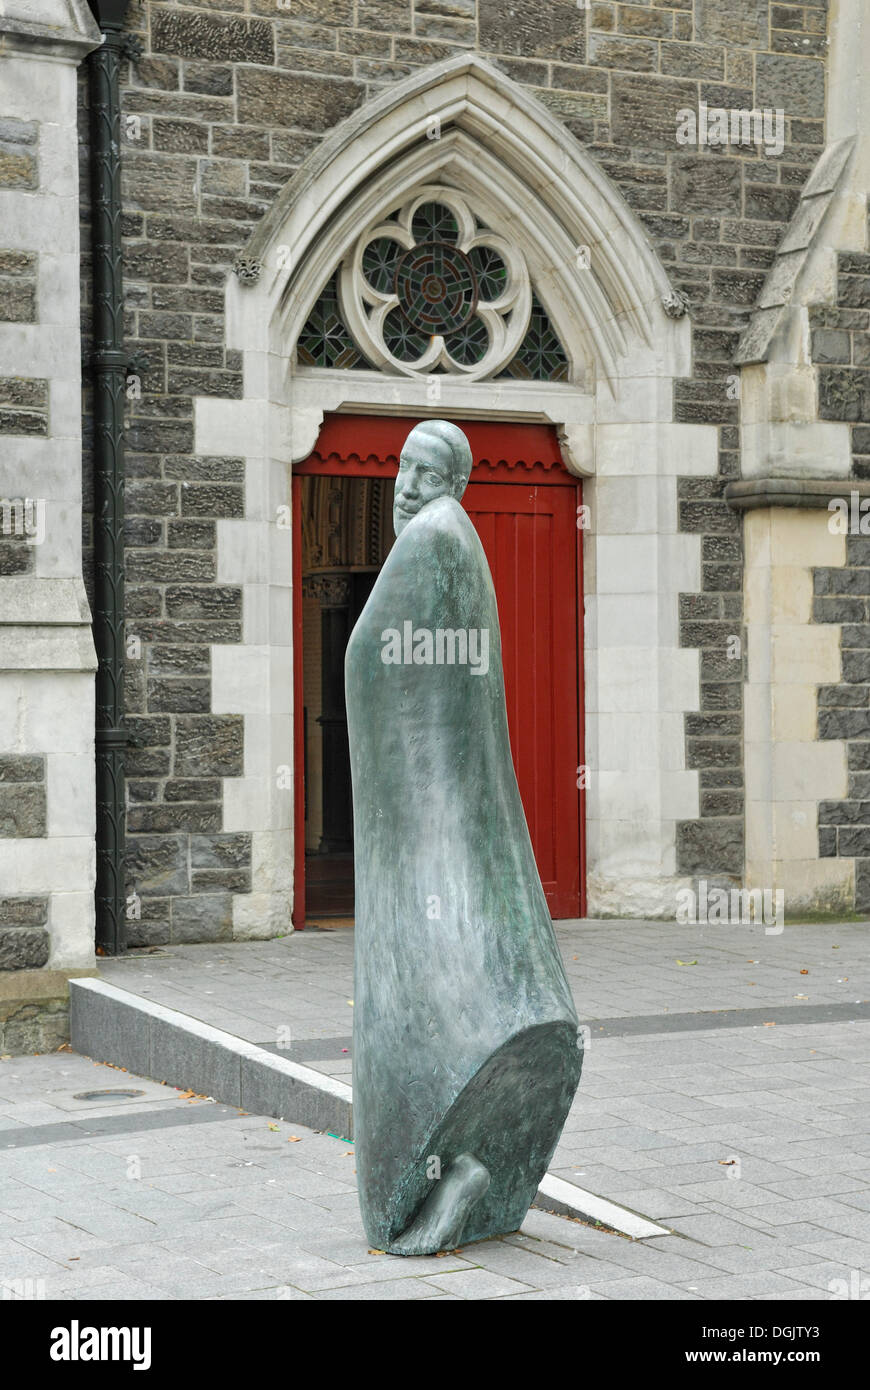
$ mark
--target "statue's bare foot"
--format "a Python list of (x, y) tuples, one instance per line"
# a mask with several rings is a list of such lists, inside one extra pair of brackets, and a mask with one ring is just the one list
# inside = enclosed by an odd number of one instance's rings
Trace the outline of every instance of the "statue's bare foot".
[(433, 1190), (426, 1199), (413, 1222), (388, 1248), (389, 1253), (401, 1255), (433, 1254), (445, 1249), (455, 1248), (459, 1244), (463, 1227), (472, 1208), (486, 1192), (490, 1183), (490, 1174), (486, 1167), (471, 1154), (459, 1155), (444, 1175), (433, 1183)]

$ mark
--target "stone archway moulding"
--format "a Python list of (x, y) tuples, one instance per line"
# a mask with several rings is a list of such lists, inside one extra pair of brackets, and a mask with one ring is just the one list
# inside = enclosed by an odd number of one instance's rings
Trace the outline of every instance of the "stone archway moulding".
[[(678, 593), (700, 590), (700, 539), (677, 531), (677, 475), (716, 473), (718, 433), (715, 427), (673, 422), (673, 380), (691, 374), (691, 326), (639, 222), (611, 181), (551, 113), (525, 90), (473, 55), (431, 66), (376, 97), (328, 136), (288, 184), (253, 236), (227, 286), (227, 346), (242, 351), (245, 400), (196, 399), (196, 452), (245, 457), (246, 517), (218, 522), (218, 580), (243, 586), (244, 642), (212, 649), (214, 711), (245, 715), (245, 776), (224, 782), (224, 830), (253, 833), (253, 892), (233, 901), (236, 936), (268, 935), (287, 927), (292, 889), (293, 758), (290, 529), (280, 519), (288, 510), (292, 464), (312, 452), (325, 411), (546, 421), (557, 427), (568, 468), (584, 476), (593, 525), (584, 537), (587, 761), (593, 774), (587, 794), (588, 893), (592, 915), (674, 915), (676, 821), (698, 816), (698, 773), (685, 768), (683, 713), (699, 708), (698, 651), (679, 648)], [(295, 337), (324, 285), (361, 234), (421, 184), (455, 187), (474, 205), (487, 225), (515, 240), (570, 360), (570, 381), (468, 380), (448, 375), (432, 378), (294, 367)]]
[[(688, 326), (673, 317), (682, 307), (638, 220), (613, 183), (551, 113), (514, 82), (476, 56), (462, 56), (426, 68), (359, 109), (326, 138), (280, 194), (244, 250), (248, 287), (231, 282), (228, 300), (230, 345), (250, 348), (256, 335), (262, 347), (277, 327), (284, 356), (326, 281), (366, 225), (375, 223), (417, 185), (442, 181), (469, 194), (489, 224), (511, 235), (528, 256), (532, 278), (576, 367), (589, 358), (612, 389), (626, 367), (639, 371), (645, 347), (648, 371), (671, 376), (687, 374)], [(255, 313), (261, 332), (253, 334), (250, 316)]]

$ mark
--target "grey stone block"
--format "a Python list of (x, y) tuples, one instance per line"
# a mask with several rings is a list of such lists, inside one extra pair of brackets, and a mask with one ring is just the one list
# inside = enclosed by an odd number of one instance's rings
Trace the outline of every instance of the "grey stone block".
[(247, 866), (250, 862), (251, 848), (251, 836), (247, 833), (234, 834), (223, 833), (211, 835), (193, 835), (190, 841), (190, 860), (192, 868), (235, 869)]
[(696, 11), (697, 38), (710, 42), (725, 42), (733, 46), (765, 48), (767, 44), (769, 13), (767, 0), (736, 0), (724, 7), (716, 0), (697, 0)]
[[(866, 615), (866, 601), (863, 597), (855, 595), (817, 595), (813, 598), (813, 621), (819, 623), (839, 623), (862, 622)], [(825, 704), (841, 704), (847, 701), (827, 699)]]
[(238, 1052), (214, 1035), (216, 1031), (198, 1024), (197, 1020), (179, 1016), (184, 1021), (170, 1022), (169, 1011), (161, 1011), (150, 1020), (150, 1060), (147, 1074), (157, 1080), (184, 1087), (228, 1104), (241, 1105), (240, 1061)]
[(139, 1075), (150, 1075), (150, 1016), (138, 1006), (140, 1002), (135, 995), (130, 995), (130, 1005), (107, 992), (90, 987), (88, 983), (72, 980), (70, 984), (70, 1036), (74, 1050), (99, 1061), (109, 1061)]
[(44, 786), (31, 784), (10, 784), (0, 783), (0, 838), (43, 838), (46, 833), (46, 795)]
[[(804, 58), (759, 53), (756, 63), (756, 102), (759, 108), (784, 108), (788, 115), (822, 118), (824, 114), (824, 63)], [(747, 0), (754, 4), (758, 0)]]
[(17, 925), (15, 926), (0, 926), (0, 970), (16, 970), (30, 968), (40, 968), (47, 963), (50, 952), (50, 938), (48, 932), (42, 928)]
[[(67, 997), (48, 999), (0, 1000), (0, 1052), (12, 1054), (27, 1054), (53, 1052), (69, 1038), (69, 1011)], [(16, 979), (14, 975), (6, 978)]]
[(851, 360), (851, 338), (849, 333), (841, 330), (827, 329), (816, 329), (812, 335), (812, 355), (813, 361), (831, 364), (849, 364)]
[(207, 831), (219, 827), (221, 817), (219, 805), (200, 802), (181, 804), (176, 802), (171, 804), (149, 804), (131, 805), (128, 811), (127, 822), (128, 831), (132, 835), (143, 832), (168, 833), (190, 830)]
[(246, 1110), (287, 1119), (316, 1129), (328, 1131), (349, 1139), (353, 1137), (352, 1105), (350, 1101), (290, 1075), (277, 1059), (265, 1060), (265, 1054), (258, 1055), (242, 1055), (241, 1064), (241, 1105)]
[(177, 721), (176, 742), (176, 772), (187, 776), (240, 776), (243, 772), (243, 721), (238, 715), (222, 716), (180, 716)]
[(167, 836), (131, 836), (128, 844), (126, 868), (128, 892), (136, 891), (141, 897), (150, 896), (161, 898), (176, 894), (186, 894), (189, 890), (189, 876), (187, 859), (186, 838), (180, 835)]
[(480, 0), (479, 7), (480, 47), (505, 55), (552, 59), (576, 64), (585, 62), (585, 12), (571, 0), (553, 0), (544, 8), (534, 0), (516, 0), (508, 7), (499, 0)]
[(47, 921), (48, 899), (44, 897), (0, 897), (0, 926), (43, 926)]
[(855, 906), (856, 911), (870, 911), (870, 858), (856, 860), (856, 869)]
[(858, 828), (851, 828), (841, 827), (838, 831), (838, 851), (841, 856), (846, 857), (870, 858), (870, 825)]
[(21, 148), (18, 143), (0, 140), (0, 187), (11, 189), (34, 189), (38, 187), (38, 164), (35, 154)]
[(733, 817), (722, 817), (704, 821), (680, 822), (677, 826), (677, 853), (678, 873), (706, 873), (713, 872), (741, 874), (743, 870), (743, 825), (741, 820)]
[(167, 53), (187, 58), (201, 58), (210, 61), (230, 61), (271, 65), (274, 60), (272, 26), (267, 21), (258, 19), (252, 20), (191, 13), (177, 14), (171, 11), (156, 11), (152, 28), (152, 45), (155, 53)]
[(12, 754), (0, 757), (0, 782), (7, 783), (15, 783), (19, 782), (32, 783), (43, 781), (45, 777), (45, 759), (41, 756), (16, 755)]
[(232, 940), (232, 899), (230, 893), (215, 893), (189, 897), (178, 897), (173, 899), (171, 907), (171, 940), (179, 942), (190, 941), (201, 942), (227, 940)]
[(304, 129), (317, 132), (326, 131), (350, 114), (365, 98), (365, 85), (346, 79), (337, 79), (316, 75), (248, 69), (242, 66), (237, 72), (239, 121), (243, 124), (281, 126), (286, 123), (286, 111), (294, 111), (294, 124)]
[[(819, 739), (847, 739), (863, 737), (867, 731), (867, 711), (860, 709), (828, 709), (819, 711), (818, 718)], [(863, 653), (864, 658), (870, 658), (870, 654)]]

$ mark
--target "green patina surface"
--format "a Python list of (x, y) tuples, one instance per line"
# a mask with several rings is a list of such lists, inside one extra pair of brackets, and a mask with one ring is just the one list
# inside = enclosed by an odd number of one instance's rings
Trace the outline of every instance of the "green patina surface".
[[(374, 1246), (406, 1254), (437, 1251), (448, 1227), (420, 1235), (418, 1226), (428, 1200), (442, 1202), (459, 1157), (471, 1156), (488, 1171), (489, 1185), (468, 1207), (450, 1239), (473, 1239), (517, 1229), (549, 1164), (579, 1080), (581, 1065), (578, 1022), (533, 855), (510, 753), (495, 591), (481, 543), (459, 501), (467, 481), (471, 453), (460, 430), (430, 421), (412, 432), (403, 450), (394, 515), (398, 537), (350, 639), (345, 665), (354, 795), (356, 900), (353, 1086), (359, 1191), (367, 1233)], [(467, 633), (469, 660), (438, 661), (438, 630)]]

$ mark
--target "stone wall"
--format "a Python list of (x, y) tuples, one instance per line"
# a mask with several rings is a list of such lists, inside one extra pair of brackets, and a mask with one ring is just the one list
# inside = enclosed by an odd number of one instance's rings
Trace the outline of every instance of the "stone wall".
[(3, 76), (0, 100), (0, 520), (0, 1052), (47, 1050), (68, 1036), (68, 977), (94, 970), (94, 650), (81, 570), (81, 414), (79, 228), (76, 180), (76, 66), (100, 40), (93, 19), (75, 3), (44, 5), (38, 0), (7, 0), (0, 18)]
[[(818, 738), (846, 741), (848, 783), (842, 799), (824, 801), (819, 805), (818, 830), (819, 854), (825, 857), (855, 858), (855, 910), (870, 910), (870, 501), (843, 488), (843, 499), (850, 507), (850, 532), (845, 535), (845, 562), (843, 567), (814, 569), (814, 622), (841, 624), (841, 673), (838, 682), (819, 686)], [(848, 422), (851, 430), (852, 476), (860, 481), (870, 478), (870, 256), (852, 252), (837, 255), (837, 304), (817, 306), (812, 312), (812, 360), (819, 365), (819, 412), (822, 419)]]
[[(48, 400), (47, 381), (12, 375), (0, 378), (0, 435), (46, 436), (48, 432)], [(0, 114), (0, 190), (36, 190), (39, 186), (38, 122), (22, 120)], [(0, 248), (0, 323), (33, 324), (37, 318), (37, 256), (31, 252), (10, 248)], [(8, 512), (0, 517), (0, 575), (21, 574), (33, 569), (34, 551), (24, 535), (23, 516)]]
[[(675, 388), (675, 419), (719, 428), (720, 476), (680, 482), (679, 527), (702, 537), (702, 591), (681, 601), (681, 643), (701, 651), (701, 710), (686, 717), (687, 766), (700, 772), (700, 816), (678, 826), (677, 873), (739, 880), (743, 872), (742, 663), (729, 657), (729, 638), (742, 633), (741, 527), (721, 494), (739, 472), (738, 403), (731, 355), (823, 140), (826, 0), (787, 5), (761, 0), (675, 0), (670, 4), (575, 3), (571, 0), (364, 0), (226, 0), (184, 7), (134, 0), (128, 22), (145, 49), (124, 75), (125, 296), (129, 344), (147, 359), (130, 404), (128, 443), (128, 632), (141, 638), (141, 653), (129, 662), (128, 706), (134, 743), (130, 756), (129, 889), (142, 897), (142, 921), (131, 924), (136, 941), (207, 939), (229, 934), (229, 883), (243, 883), (248, 867), (244, 836), (222, 834), (221, 778), (242, 774), (242, 720), (212, 713), (209, 646), (241, 640), (242, 590), (221, 582), (215, 544), (216, 521), (242, 515), (245, 476), (238, 458), (193, 455), (193, 397), (242, 398), (239, 357), (224, 346), (224, 282), (253, 228), (300, 163), (336, 124), (384, 87), (433, 62), (473, 48), (544, 103), (593, 154), (639, 216), (675, 286), (687, 295), (695, 331), (694, 375)], [(709, 107), (784, 109), (786, 146), (778, 157), (747, 144), (700, 148), (676, 143), (677, 111)], [(205, 877), (200, 855), (215, 860)]]
[(808, 912), (849, 913), (854, 904), (855, 878), (851, 859), (820, 856), (819, 829), (825, 806), (847, 793), (847, 758), (842, 736), (829, 732), (828, 741), (819, 741), (825, 691), (840, 689), (841, 655), (838, 627), (818, 624), (813, 576), (845, 574), (846, 539), (828, 529), (828, 514), (821, 507), (769, 506), (748, 510), (744, 517), (746, 612), (748, 678), (745, 690), (745, 738), (747, 854), (747, 883), (752, 887), (782, 889), (786, 914), (796, 917)]

